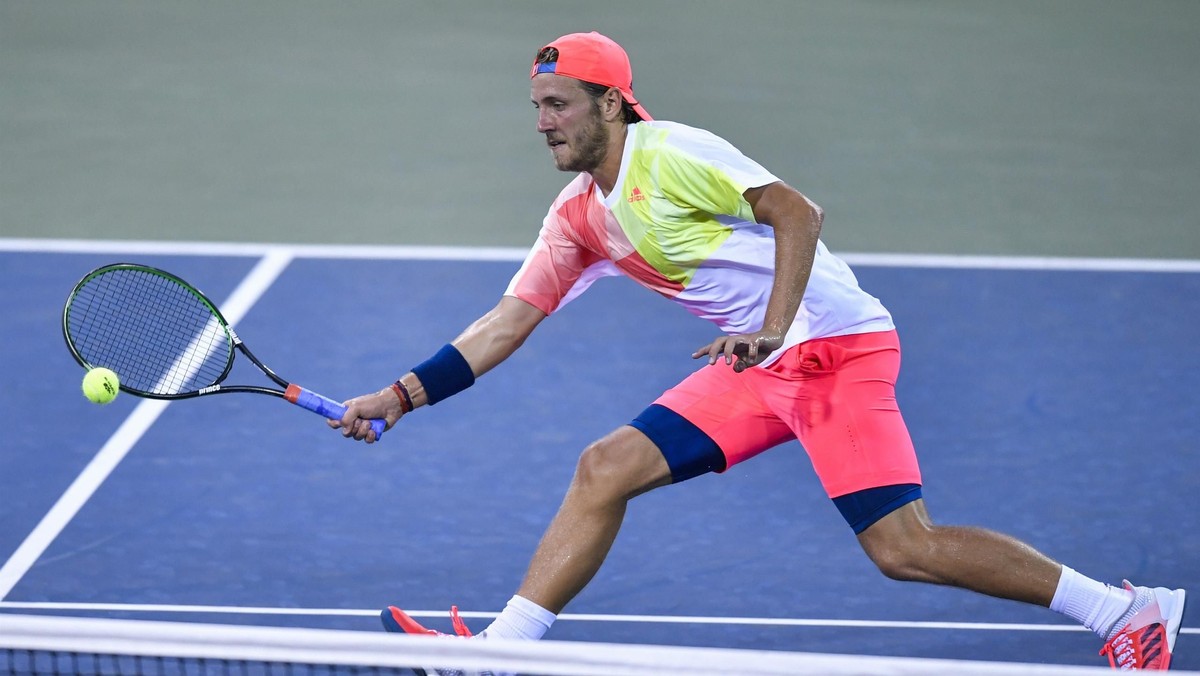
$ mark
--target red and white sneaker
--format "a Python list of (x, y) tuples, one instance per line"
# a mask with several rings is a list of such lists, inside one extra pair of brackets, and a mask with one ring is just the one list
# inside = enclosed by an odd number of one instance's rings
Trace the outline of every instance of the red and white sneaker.
[[(393, 633), (423, 634), (435, 636), (452, 636), (431, 629), (427, 629), (397, 607), (389, 606), (381, 612), (381, 620), (386, 631)], [(450, 613), (453, 627), (458, 637), (470, 638), (472, 633), (461, 618), (456, 605), (451, 607)]]
[(1121, 670), (1168, 670), (1181, 623), (1187, 593), (1182, 589), (1172, 590), (1165, 588), (1135, 587), (1126, 580), (1123, 584), (1126, 589), (1135, 592), (1135, 599), (1126, 617), (1118, 621), (1100, 653), (1108, 657), (1112, 667)]
[[(385, 630), (391, 633), (402, 633), (452, 638), (472, 638), (472, 633), (461, 618), (458, 611), (457, 606), (452, 606), (450, 613), (455, 635), (447, 634), (426, 628), (396, 606), (389, 606), (381, 612), (381, 620)], [(438, 676), (468, 676), (464, 671), (452, 669), (423, 668), (412, 668), (418, 676), (428, 676), (432, 673)], [(470, 676), (494, 676), (492, 671), (472, 672)]]

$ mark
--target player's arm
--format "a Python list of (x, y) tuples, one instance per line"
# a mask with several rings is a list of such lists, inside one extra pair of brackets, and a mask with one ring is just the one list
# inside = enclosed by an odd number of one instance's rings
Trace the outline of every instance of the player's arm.
[(332, 427), (341, 428), (345, 436), (372, 443), (376, 436), (369, 426), (370, 418), (386, 419), (388, 429), (412, 409), (444, 399), (472, 384), (475, 378), (494, 368), (517, 350), (545, 317), (545, 313), (527, 302), (511, 296), (504, 296), (494, 308), (469, 326), (459, 336), (433, 356), (404, 375), (395, 384), (375, 393), (357, 397), (346, 402), (348, 413), (339, 421), (330, 421)]
[[(503, 296), (496, 307), (470, 325), (450, 345), (459, 353), (470, 368), (473, 378), (482, 375), (508, 358), (520, 347), (537, 326), (547, 315), (529, 303), (512, 296)], [(401, 380), (408, 390), (415, 408), (429, 403), (429, 392), (415, 371), (422, 370), (419, 365), (415, 370), (408, 373)], [(431, 381), (430, 387), (437, 387)]]
[(794, 320), (805, 291), (813, 264), (823, 217), (821, 210), (798, 191), (783, 182), (775, 182), (765, 186), (750, 188), (743, 194), (753, 211), (756, 221), (773, 227), (775, 242), (775, 272), (772, 290), (761, 329), (753, 333), (721, 337), (693, 353), (694, 359), (707, 355), (712, 365), (723, 353), (728, 364), (736, 358), (735, 370), (741, 371), (764, 360), (772, 352), (782, 346), (787, 331)]

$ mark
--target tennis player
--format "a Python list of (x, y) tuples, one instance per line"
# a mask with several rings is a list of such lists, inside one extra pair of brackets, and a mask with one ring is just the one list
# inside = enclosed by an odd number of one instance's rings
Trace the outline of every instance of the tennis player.
[[(538, 639), (597, 572), (616, 537), (629, 500), (650, 490), (728, 468), (792, 439), (800, 440), (826, 492), (855, 533), (867, 556), (890, 578), (954, 586), (992, 596), (1045, 606), (1074, 619), (1100, 636), (1112, 666), (1167, 669), (1181, 621), (1185, 590), (1106, 585), (1062, 565), (1012, 537), (980, 528), (936, 525), (927, 512), (916, 454), (894, 394), (901, 350), (892, 318), (881, 302), (861, 289), (851, 269), (819, 241), (823, 211), (806, 197), (713, 133), (672, 122), (655, 121), (633, 95), (631, 65), (624, 50), (609, 38), (594, 32), (565, 35), (538, 50), (531, 72), (531, 90), (538, 128), (558, 169), (576, 174), (549, 209), (536, 242), (495, 308), (387, 389), (350, 400), (344, 419), (330, 423), (355, 440), (375, 441), (366, 420), (384, 417), (390, 426), (417, 407), (445, 401), (514, 353), (537, 326), (602, 276), (622, 274), (715, 324), (721, 335), (692, 353), (703, 365), (630, 421), (584, 449), (563, 503), (536, 550), (524, 581), (504, 610), (480, 636)], [(433, 634), (394, 606), (382, 614), (390, 630)], [(457, 633), (470, 634), (454, 612)]]

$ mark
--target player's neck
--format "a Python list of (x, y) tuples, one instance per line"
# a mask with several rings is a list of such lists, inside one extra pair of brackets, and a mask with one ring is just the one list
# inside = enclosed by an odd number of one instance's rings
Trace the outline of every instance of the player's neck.
[(604, 195), (610, 194), (615, 187), (620, 171), (628, 129), (627, 125), (622, 124), (614, 129), (610, 137), (605, 156), (599, 166), (589, 173)]

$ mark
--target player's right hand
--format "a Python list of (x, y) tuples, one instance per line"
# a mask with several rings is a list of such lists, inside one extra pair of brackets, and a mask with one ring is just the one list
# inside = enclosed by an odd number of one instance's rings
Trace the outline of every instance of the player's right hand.
[(390, 430), (404, 414), (403, 408), (397, 396), (390, 387), (371, 394), (364, 395), (348, 400), (343, 403), (347, 408), (345, 415), (339, 420), (328, 420), (330, 428), (340, 429), (344, 437), (373, 444), (377, 439), (374, 431), (370, 425), (371, 419), (382, 419), (386, 421), (385, 431)]

